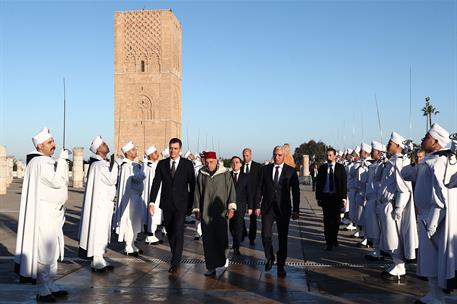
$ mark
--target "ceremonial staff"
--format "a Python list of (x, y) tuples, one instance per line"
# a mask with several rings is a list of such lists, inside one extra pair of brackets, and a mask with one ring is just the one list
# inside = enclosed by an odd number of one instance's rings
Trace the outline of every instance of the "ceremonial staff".
[(66, 138), (66, 91), (65, 82), (65, 78), (63, 78), (63, 148), (64, 150), (66, 146), (65, 142), (66, 140), (65, 136)]

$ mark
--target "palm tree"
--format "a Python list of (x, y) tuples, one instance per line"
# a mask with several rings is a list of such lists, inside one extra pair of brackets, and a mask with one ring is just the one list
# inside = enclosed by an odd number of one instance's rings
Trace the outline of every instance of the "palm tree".
[(426, 103), (424, 107), (420, 110), (423, 112), (423, 116), (426, 116), (426, 131), (427, 133), (432, 124), (432, 114), (434, 114), (435, 115), (439, 113), (430, 101), (430, 97), (426, 97), (425, 99)]

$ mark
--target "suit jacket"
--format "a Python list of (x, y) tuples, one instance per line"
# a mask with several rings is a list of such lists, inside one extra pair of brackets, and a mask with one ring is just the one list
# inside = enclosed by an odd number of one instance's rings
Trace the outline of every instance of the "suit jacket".
[[(276, 203), (279, 211), (280, 211), (281, 215), (290, 216), (292, 207), (294, 212), (299, 212), (300, 198), (299, 182), (297, 174), (294, 168), (285, 164), (284, 165), (279, 180), (279, 188), (275, 187), (273, 180), (273, 172), (274, 164), (269, 164), (261, 167), (261, 176), (258, 188), (256, 200), (257, 204), (256, 208), (260, 208), (262, 213), (267, 213)], [(290, 194), (292, 190), (292, 203)]]
[(184, 158), (180, 158), (178, 165), (175, 172), (174, 178), (171, 177), (170, 158), (167, 158), (160, 161), (157, 166), (154, 179), (152, 185), (149, 202), (155, 202), (161, 185), (160, 208), (165, 212), (172, 212), (178, 210), (182, 212), (190, 213), (193, 202), (195, 186), (195, 174), (192, 162)]
[[(251, 193), (249, 180), (249, 176), (241, 171), (240, 172), (238, 177), (237, 178), (237, 182), (233, 184), (235, 185), (236, 195), (237, 211), (241, 212), (244, 214), (246, 210), (247, 205), (249, 209), (253, 209), (254, 205), (252, 201), (252, 197)], [(230, 173), (232, 177), (233, 179), (233, 172)]]
[[(345, 168), (342, 164), (336, 163), (334, 170), (334, 179), (335, 191), (337, 198), (342, 200), (347, 198), (347, 177)], [(328, 163), (320, 165), (318, 172), (316, 186), (316, 199), (320, 202), (323, 198), (323, 191), (327, 177)]]
[[(252, 161), (249, 170), (249, 174), (246, 175), (249, 177), (249, 183), (251, 199), (252, 203), (255, 204), (256, 195), (261, 175), (261, 171), (262, 165), (254, 161)], [(242, 172), (244, 172), (245, 163), (241, 169)]]

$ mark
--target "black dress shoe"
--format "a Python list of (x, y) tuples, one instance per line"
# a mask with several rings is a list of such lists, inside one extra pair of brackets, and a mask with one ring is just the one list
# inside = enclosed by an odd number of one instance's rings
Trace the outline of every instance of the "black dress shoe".
[(139, 256), (139, 252), (135, 252), (129, 253), (124, 252), (125, 255), (129, 256), (138, 257)]
[(56, 292), (52, 292), (52, 295), (57, 298), (67, 297), (68, 295), (68, 291), (64, 290), (60, 290)]
[(255, 240), (250, 240), (249, 245), (251, 246), (255, 246)]
[(56, 298), (51, 294), (47, 294), (49, 295), (37, 295), (36, 297), (36, 301), (39, 302), (52, 303), (56, 302)]
[(271, 270), (274, 263), (274, 260), (272, 259), (267, 259), (265, 265), (265, 271), (269, 271)]
[(277, 272), (277, 276), (280, 278), (285, 278), (286, 276), (286, 272), (284, 268), (285, 267), (278, 267)]
[(325, 247), (325, 251), (332, 251), (333, 250), (333, 246), (332, 245), (328, 245)]
[(198, 241), (196, 240), (200, 240), (201, 237), (197, 236), (195, 236), (194, 239), (194, 240)]
[(111, 271), (115, 268), (113, 267), (115, 266), (109, 265), (106, 266), (98, 269), (99, 268), (92, 268), (92, 272), (101, 273), (103, 273)]
[(333, 247), (337, 248), (338, 246), (339, 248), (339, 242), (337, 241), (335, 241), (333, 245)]
[(177, 271), (177, 266), (174, 266), (174, 265), (170, 267), (168, 271), (170, 273), (176, 273)]
[(239, 248), (234, 248), (233, 251), (234, 255), (238, 256), (241, 255)]

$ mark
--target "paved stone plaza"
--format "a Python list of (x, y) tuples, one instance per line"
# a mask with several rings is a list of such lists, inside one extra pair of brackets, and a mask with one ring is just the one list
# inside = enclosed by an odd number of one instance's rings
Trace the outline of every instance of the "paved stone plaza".
[[(324, 251), (323, 230), (321, 220), (322, 214), (313, 197), (313, 192), (306, 186), (301, 186), (301, 220), (291, 222), (289, 237), (289, 254), (286, 279), (277, 279), (275, 266), (271, 272), (264, 272), (263, 253), (259, 232), (255, 248), (250, 248), (245, 240), (239, 257), (230, 256), (231, 264), (225, 272), (218, 271), (216, 278), (204, 277), (205, 268), (201, 241), (193, 241), (194, 225), (187, 225), (183, 262), (177, 274), (171, 275), (167, 272), (169, 253), (167, 242), (156, 246), (145, 246), (140, 242), (144, 255), (138, 258), (127, 257), (120, 253), (123, 247), (114, 240), (109, 247), (108, 257), (116, 267), (112, 273), (96, 274), (91, 272), (89, 262), (77, 258), (78, 245), (76, 241), (83, 190), (70, 188), (64, 229), (66, 245), (65, 260), (59, 264), (59, 282), (71, 293), (68, 299), (60, 302), (75, 303), (125, 303), (129, 302), (176, 303), (359, 303), (411, 303), (426, 290), (427, 283), (415, 278), (415, 265), (407, 265), (409, 275), (404, 283), (388, 283), (379, 278), (383, 263), (366, 262), (362, 256), (369, 250), (356, 247), (358, 239), (351, 238), (349, 232), (341, 232), (340, 247), (331, 252)], [(36, 286), (19, 284), (18, 278), (13, 271), (13, 255), (15, 248), (16, 230), (22, 180), (15, 179), (5, 195), (0, 197), (0, 303), (35, 303)], [(451, 294), (447, 299), (447, 303), (457, 303), (457, 297)]]

